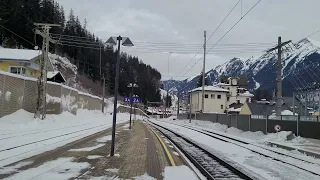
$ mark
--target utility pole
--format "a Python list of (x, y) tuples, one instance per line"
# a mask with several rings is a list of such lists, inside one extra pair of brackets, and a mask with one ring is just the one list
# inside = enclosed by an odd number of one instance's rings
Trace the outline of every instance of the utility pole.
[[(167, 91), (167, 95), (166, 99), (165, 112), (167, 118), (168, 116), (167, 108), (171, 108), (169, 106), (169, 86), (168, 84)], [(168, 70), (168, 77), (170, 81), (169, 73), (169, 69), (170, 65), (169, 67), (170, 62), (169, 64), (170, 60), (169, 62), (170, 58), (171, 52), (169, 52), (168, 57), (168, 68), (167, 66)]]
[(191, 123), (192, 111), (192, 93), (190, 93), (189, 107), (189, 123)]
[[(40, 59), (40, 75), (38, 78), (38, 91), (37, 96), (38, 94), (37, 100), (37, 104), (35, 112), (34, 118), (38, 118), (45, 119), (46, 115), (46, 94), (47, 74), (47, 63), (49, 60), (48, 54), (49, 52), (49, 42), (56, 43), (56, 41), (52, 40), (49, 33), (51, 27), (60, 27), (60, 25), (56, 24), (36, 23), (33, 24), (39, 29), (36, 29), (35, 33), (38, 34), (43, 37), (42, 54), (41, 58)], [(38, 30), (42, 28), (42, 31)]]
[(204, 92), (205, 82), (205, 67), (206, 51), (206, 31), (204, 31), (204, 47), (203, 45), (204, 49), (203, 63), (202, 76), (202, 102), (201, 111), (204, 112), (204, 102), (205, 96)]
[(104, 113), (105, 101), (105, 78), (103, 73), (102, 82), (103, 80), (102, 84), (103, 82), (102, 93), (102, 113)]
[(306, 89), (305, 96), (305, 120), (307, 120), (307, 107), (308, 103), (307, 105), (308, 101), (307, 99), (308, 93), (308, 92)]
[(102, 74), (102, 63), (101, 50), (101, 43), (100, 45), (100, 62), (99, 60), (100, 66), (100, 78)]
[(177, 93), (178, 103), (177, 116), (179, 115), (180, 107), (180, 89), (178, 89), (178, 95)]
[(290, 40), (282, 43), (281, 40), (281, 36), (279, 36), (278, 39), (278, 45), (275, 47), (268, 50), (267, 52), (270, 52), (276, 50), (278, 51), (277, 69), (276, 75), (277, 75), (276, 79), (277, 85), (277, 93), (276, 110), (276, 116), (279, 117), (281, 116), (282, 108), (282, 72), (282, 60), (281, 56), (282, 52), (282, 47), (290, 43), (292, 41)]

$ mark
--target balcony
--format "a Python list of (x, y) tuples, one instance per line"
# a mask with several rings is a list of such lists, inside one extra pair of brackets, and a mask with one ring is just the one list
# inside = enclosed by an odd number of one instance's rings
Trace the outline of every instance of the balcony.
[(27, 62), (26, 64), (25, 62), (25, 67), (36, 70), (40, 70), (40, 66), (37, 64), (33, 62)]

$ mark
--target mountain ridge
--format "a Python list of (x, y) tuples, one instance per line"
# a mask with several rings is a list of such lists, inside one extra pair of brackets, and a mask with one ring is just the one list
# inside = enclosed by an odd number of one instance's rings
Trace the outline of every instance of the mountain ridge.
[[(320, 62), (320, 42), (318, 42), (309, 38), (305, 38), (295, 43), (291, 43), (283, 48), (282, 54), (283, 72), (283, 91), (284, 95), (291, 95), (295, 88), (300, 88), (318, 84), (320, 83), (320, 75), (317, 75), (318, 69)], [(246, 76), (248, 79), (249, 90), (253, 91), (259, 88), (268, 90), (269, 91), (274, 91), (276, 87), (276, 66), (277, 56), (276, 52), (266, 52), (259, 56), (253, 56), (247, 59), (235, 57), (228, 61), (220, 65), (215, 66), (206, 72), (206, 76), (211, 84), (215, 84), (219, 82), (219, 76)], [(163, 81), (164, 86), (167, 88), (174, 88), (181, 89), (181, 93), (185, 95), (189, 90), (194, 88), (199, 77), (200, 76), (185, 79), (181, 81), (171, 80)]]

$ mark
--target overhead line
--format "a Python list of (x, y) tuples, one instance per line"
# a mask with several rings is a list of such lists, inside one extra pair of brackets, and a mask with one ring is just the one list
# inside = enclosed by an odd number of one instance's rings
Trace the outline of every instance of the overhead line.
[[(240, 0), (235, 4), (235, 5), (230, 11), (227, 15), (221, 22), (215, 30), (210, 36), (209, 38), (205, 40), (205, 42), (209, 42), (208, 41), (215, 33), (220, 27), (223, 23), (228, 17), (238, 4), (239, 4)], [(197, 52), (193, 58), (191, 58), (189, 62), (187, 64), (179, 73), (180, 74), (191, 62), (196, 56), (200, 51), (204, 45), (202, 45), (202, 46)], [(197, 63), (199, 61), (198, 59)], [(187, 73), (189, 71), (188, 69)]]
[[(210, 52), (210, 50), (212, 50), (225, 36), (239, 23), (251, 10), (259, 4), (262, 0), (260, 0), (252, 6), (237, 22), (221, 37), (215, 44), (216, 45), (214, 45), (206, 52)], [(198, 59), (198, 62), (197, 60), (195, 64), (194, 62), (194, 66), (193, 64), (191, 68), (189, 68), (188, 70), (184, 75), (189, 71), (190, 71), (192, 67), (194, 67), (200, 60), (202, 58)], [(185, 85), (184, 89), (186, 87)]]
[(16, 33), (7, 28), (0, 24), (1, 27), (12, 33), (20, 38), (24, 40), (32, 45), (36, 46), (35, 45), (35, 44), (27, 40)]

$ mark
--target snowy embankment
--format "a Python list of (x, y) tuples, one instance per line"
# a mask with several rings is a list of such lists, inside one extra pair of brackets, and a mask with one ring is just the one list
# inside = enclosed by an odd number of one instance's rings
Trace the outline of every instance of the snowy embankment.
[[(265, 157), (253, 152), (250, 150), (232, 143), (222, 141), (211, 137), (201, 133), (176, 125), (167, 123), (166, 121), (160, 121), (152, 120), (152, 122), (156, 123), (172, 130), (203, 145), (203, 147), (209, 149), (219, 152), (233, 161), (237, 164), (242, 166), (247, 169), (268, 179), (307, 179), (305, 180), (314, 179), (318, 179), (318, 177), (309, 173), (287, 164)], [(299, 166), (312, 171), (313, 172), (320, 172), (320, 165), (303, 162), (302, 161), (283, 156), (268, 152), (264, 152), (270, 156), (279, 158), (284, 161), (291, 164), (292, 163)]]
[[(57, 115), (47, 115), (45, 120), (34, 119), (33, 114), (23, 110), (19, 110), (13, 114), (0, 118), (0, 167), (36, 155), (56, 148), (103, 130), (110, 128), (112, 125), (112, 115), (109, 113), (103, 114), (99, 111), (91, 111), (82, 109), (78, 109), (77, 115), (72, 115), (71, 113), (67, 112)], [(119, 113), (117, 115), (117, 123), (123, 123), (129, 119), (129, 114)]]

